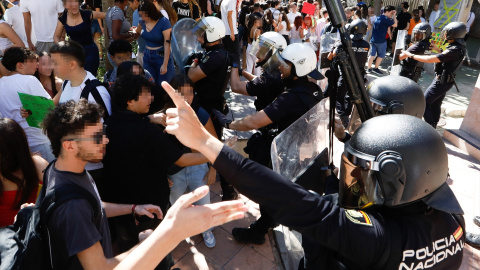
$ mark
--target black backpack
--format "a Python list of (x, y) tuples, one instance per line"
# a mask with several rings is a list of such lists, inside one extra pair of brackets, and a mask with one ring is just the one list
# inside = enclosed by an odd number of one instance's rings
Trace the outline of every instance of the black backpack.
[(51, 245), (49, 232), (46, 225), (51, 215), (56, 208), (68, 201), (74, 199), (86, 199), (91, 206), (94, 212), (94, 217), (98, 216), (99, 212), (98, 210), (99, 204), (95, 197), (88, 191), (76, 185), (65, 185), (50, 191), (46, 195), (46, 175), (48, 170), (54, 162), (54, 161), (45, 169), (42, 189), (34, 206), (24, 208), (19, 211), (14, 225), (10, 225), (0, 229), (0, 270), (8, 269), (16, 270), (53, 269), (53, 256), (64, 253), (63, 249), (61, 250)]
[[(107, 108), (100, 94), (97, 89), (98, 86), (103, 86), (109, 91), (109, 86), (103, 84), (103, 83), (96, 79), (93, 80), (87, 79), (85, 83), (85, 87), (82, 91), (80, 98), (88, 99), (89, 94), (93, 94), (92, 95), (98, 105), (100, 105), (104, 111), (104, 120), (105, 120), (110, 116), (108, 112)], [(69, 81), (70, 80), (65, 80), (62, 85), (62, 91), (63, 91), (66, 85)], [(110, 96), (112, 96), (110, 92), (109, 92)]]

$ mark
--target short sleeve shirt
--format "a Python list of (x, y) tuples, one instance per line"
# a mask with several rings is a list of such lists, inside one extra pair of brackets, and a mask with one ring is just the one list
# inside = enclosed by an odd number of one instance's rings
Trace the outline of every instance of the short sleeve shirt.
[(146, 46), (153, 47), (159, 47), (164, 46), (164, 38), (163, 31), (167, 30), (172, 28), (170, 21), (165, 17), (161, 17), (155, 25), (151, 30), (152, 31), (147, 31), (146, 24), (145, 26), (145, 21), (141, 20), (139, 22), (142, 27), (141, 36), (145, 42)]
[(120, 20), (121, 22), (120, 34), (124, 34), (128, 32), (130, 30), (131, 26), (131, 25), (126, 18), (125, 13), (125, 12), (118, 7), (116, 6), (112, 6), (114, 7), (109, 8), (106, 14), (105, 18), (110, 39), (113, 39), (112, 29), (113, 25), (113, 20)]
[(34, 27), (36, 38), (38, 42), (53, 42), (53, 34), (56, 28), (58, 15), (64, 11), (63, 4), (61, 0), (21, 0), (20, 11), (24, 13), (30, 12), (31, 16), (32, 25), (39, 27)]
[(54, 261), (57, 269), (82, 269), (76, 254), (93, 246), (95, 243), (100, 242), (104, 253), (107, 258), (113, 257), (110, 234), (106, 215), (101, 203), (93, 178), (85, 170), (81, 173), (76, 173), (57, 170), (53, 164), (46, 173), (47, 181), (47, 192), (53, 189), (58, 188), (64, 185), (75, 185), (86, 190), (94, 196), (97, 200), (99, 217), (94, 217), (94, 212), (89, 202), (83, 199), (75, 199), (67, 202), (58, 207), (52, 214), (47, 226), (51, 234), (52, 244), (61, 249), (65, 249), (66, 253), (54, 255)]
[(221, 3), (221, 7), (222, 21), (224, 22), (226, 30), (226, 34), (228, 37), (231, 33), (231, 30), (229, 26), (228, 17), (228, 13), (229, 11), (233, 11), (231, 17), (232, 15), (232, 20), (234, 33), (232, 34), (236, 34), (238, 33), (237, 24), (237, 0), (223, 0)]
[(386, 42), (386, 35), (389, 27), (393, 25), (394, 24), (394, 20), (389, 18), (388, 17), (384, 15), (380, 15), (375, 21), (373, 25), (373, 28), (371, 42), (374, 43), (382, 43)]
[(402, 12), (398, 14), (397, 17), (398, 22), (397, 27), (398, 30), (405, 30), (405, 29), (412, 18), (412, 15), (408, 12)]

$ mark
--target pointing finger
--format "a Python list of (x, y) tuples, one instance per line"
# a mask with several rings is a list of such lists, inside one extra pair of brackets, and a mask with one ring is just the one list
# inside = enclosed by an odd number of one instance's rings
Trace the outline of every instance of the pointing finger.
[(164, 81), (163, 81), (161, 85), (170, 97), (178, 109), (179, 108), (180, 108), (188, 106), (188, 105), (182, 96), (174, 89), (172, 87), (170, 84)]

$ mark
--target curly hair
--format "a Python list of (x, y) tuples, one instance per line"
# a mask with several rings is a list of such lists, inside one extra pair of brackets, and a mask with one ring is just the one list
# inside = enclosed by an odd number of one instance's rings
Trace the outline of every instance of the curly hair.
[(152, 85), (146, 78), (140, 75), (126, 74), (118, 78), (117, 79), (113, 88), (112, 106), (114, 111), (118, 111), (126, 109), (128, 105), (128, 101), (134, 100), (137, 101), (140, 95), (144, 89), (148, 89), (148, 91), (151, 91)]
[(47, 135), (50, 141), (53, 154), (57, 157), (60, 155), (62, 146), (62, 140), (65, 136), (79, 133), (88, 125), (92, 125), (97, 123), (102, 119), (103, 111), (98, 104), (90, 103), (85, 99), (81, 99), (77, 102), (71, 100), (59, 105), (46, 116), (42, 123), (43, 132)]

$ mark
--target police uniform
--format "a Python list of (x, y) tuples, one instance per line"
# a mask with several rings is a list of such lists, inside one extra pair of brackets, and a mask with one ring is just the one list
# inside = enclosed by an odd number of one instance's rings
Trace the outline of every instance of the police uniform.
[(380, 206), (376, 209), (370, 208), (364, 211), (344, 209), (337, 204), (338, 194), (322, 196), (311, 193), (270, 170), (249, 160), (245, 159), (233, 150), (224, 146), (214, 164), (219, 173), (224, 174), (241, 193), (263, 206), (269, 214), (282, 224), (314, 239), (324, 247), (326, 252), (319, 255), (323, 266), (315, 269), (353, 269), (357, 270), (394, 269), (404, 270), (409, 269), (458, 269), (461, 265), (465, 241), (463, 217), (426, 207), (422, 202), (399, 208), (395, 210)]
[[(351, 114), (353, 106), (348, 95), (347, 90), (348, 92), (347, 84), (344, 79), (341, 73), (338, 79), (336, 101), (336, 105), (337, 113), (342, 117), (347, 117)], [(364, 68), (368, 58), (370, 44), (366, 41), (362, 39), (357, 40), (352, 40), (352, 49), (355, 54), (355, 57), (362, 75), (362, 77), (365, 77), (366, 73)], [(338, 47), (342, 48), (344, 46), (340, 45)]]
[[(409, 78), (418, 83), (418, 80), (421, 76), (421, 71), (422, 73), (424, 63), (418, 61), (411, 58), (407, 58), (401, 61), (401, 71), (399, 75), (405, 77)], [(411, 46), (406, 50), (409, 52), (416, 55), (430, 55), (430, 44), (429, 40), (423, 40)]]
[[(290, 80), (285, 84), (288, 90), (278, 96), (276, 100), (269, 105), (263, 110), (273, 123), (277, 125), (278, 131), (275, 135), (280, 133), (292, 124), (320, 101), (323, 97), (321, 90), (316, 83), (308, 81), (307, 75), (294, 80)], [(277, 224), (274, 219), (267, 214), (261, 204), (260, 206), (261, 217), (249, 227), (253, 230), (260, 234), (264, 234), (268, 232), (268, 229), (276, 226)], [(270, 148), (274, 135), (272, 135), (262, 142), (263, 146), (267, 146), (266, 150), (269, 163), (271, 163)], [(266, 138), (262, 136), (264, 140)]]
[(450, 44), (444, 52), (436, 55), (436, 57), (441, 61), (435, 64), (435, 77), (431, 84), (425, 93), (426, 107), (425, 112), (423, 116), (426, 122), (435, 127), (440, 119), (441, 111), (441, 105), (446, 95), (446, 92), (450, 90), (454, 84), (455, 73), (460, 67), (466, 54), (466, 50), (465, 46), (455, 40), (454, 42)]

